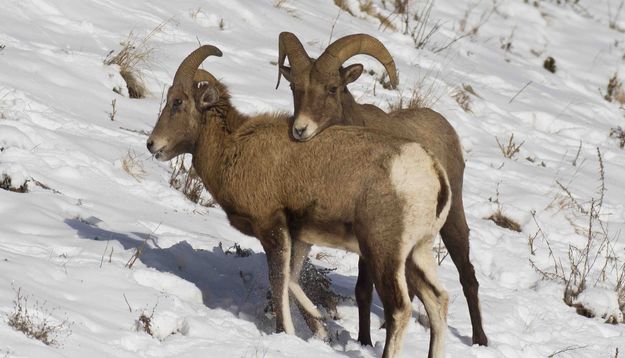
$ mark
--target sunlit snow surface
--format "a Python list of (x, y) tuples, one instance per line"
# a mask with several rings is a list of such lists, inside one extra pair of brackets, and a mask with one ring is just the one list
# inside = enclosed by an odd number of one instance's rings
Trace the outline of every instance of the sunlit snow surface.
[[(356, 0), (346, 1), (356, 16), (338, 10), (333, 1), (285, 0), (137, 1), (0, 1), (0, 104), (0, 175), (9, 175), (15, 187), (28, 181), (29, 193), (0, 192), (0, 357), (312, 357), (329, 356), (372, 357), (381, 355), (385, 331), (378, 328), (383, 318), (380, 301), (375, 299), (371, 329), (376, 348), (362, 348), (357, 342), (357, 309), (352, 299), (341, 303), (339, 321), (328, 320), (332, 343), (314, 340), (295, 310), (298, 337), (272, 333), (275, 322), (265, 314), (267, 285), (266, 261), (259, 242), (230, 228), (222, 210), (195, 205), (169, 186), (170, 165), (153, 160), (145, 148), (146, 137), (138, 131), (150, 131), (157, 117), (162, 95), (182, 58), (202, 42), (218, 46), (225, 56), (209, 58), (203, 66), (230, 87), (234, 103), (246, 113), (293, 109), (288, 84), (275, 90), (278, 33), (286, 30), (296, 33), (314, 58), (334, 39), (350, 33), (369, 33), (381, 39), (395, 58), (400, 74), (400, 91), (386, 90), (367, 72), (349, 88), (357, 99), (386, 108), (402, 94), (409, 97), (416, 85), (427, 93), (434, 109), (445, 115), (460, 135), (465, 152), (464, 201), (471, 233), (471, 255), (480, 284), (481, 307), (490, 347), (471, 347), (471, 324), (455, 267), (447, 257), (438, 270), (450, 296), (446, 357), (546, 357), (562, 350), (556, 357), (614, 357), (617, 346), (625, 354), (625, 326), (605, 324), (600, 314), (618, 314), (614, 272), (606, 272), (606, 282), (598, 282), (600, 267), (593, 268), (587, 290), (577, 300), (598, 313), (595, 319), (583, 317), (562, 302), (563, 283), (544, 279), (530, 264), (552, 273), (554, 258), (567, 267), (569, 245), (584, 247), (584, 236), (573, 227), (587, 225), (555, 180), (567, 187), (578, 202), (588, 207), (591, 199), (598, 200), (599, 174), (598, 147), (603, 158), (606, 190), (600, 216), (609, 234), (614, 255), (625, 261), (624, 239), (616, 239), (625, 226), (625, 153), (609, 135), (610, 129), (625, 125), (624, 110), (603, 99), (609, 79), (617, 72), (625, 80), (625, 33), (610, 28), (619, 0), (580, 1), (578, 6), (520, 0), (480, 1), (436, 0), (427, 27), (442, 25), (419, 51), (408, 34), (381, 29), (377, 19), (362, 12)], [(104, 58), (132, 33), (141, 39), (161, 23), (166, 23), (147, 43), (154, 51), (142, 74), (151, 95), (139, 101), (118, 95), (112, 89), (126, 86), (116, 67), (103, 65)], [(47, 346), (12, 329), (6, 322), (19, 288), (30, 306), (48, 311), (53, 324), (68, 319), (55, 347)], [(357, 257), (341, 251), (313, 248), (313, 263), (338, 269), (331, 274), (334, 290), (352, 298), (357, 272)], [(408, 328), (402, 357), (426, 357), (430, 331), (413, 321)], [(522, 233), (506, 230), (485, 219), (498, 209), (521, 225)], [(146, 173), (135, 179), (122, 169), (123, 157), (131, 150)], [(470, 112), (463, 111), (452, 96), (466, 83), (479, 97), (471, 95)], [(392, 1), (373, 1), (373, 6), (401, 29), (401, 17), (392, 14)], [(505, 146), (511, 134), (521, 149), (511, 160), (503, 157), (495, 137)], [(152, 337), (136, 327), (140, 314), (152, 315)], [(240, 258), (223, 252), (237, 242), (255, 254)], [(364, 56), (353, 58), (380, 75), (384, 69), (372, 59)], [(460, 35), (463, 18), (466, 31), (481, 23), (476, 35), (464, 37), (438, 52)], [(546, 72), (542, 63), (549, 55), (556, 59), (557, 73)], [(132, 268), (124, 267), (144, 241), (142, 254)], [(614, 27), (625, 29), (625, 13), (621, 13)], [(115, 98), (117, 114), (112, 122), (109, 115)], [(533, 243), (534, 255), (527, 241), (541, 229)], [(415, 301), (415, 316), (424, 309)], [(413, 1), (413, 9), (422, 8), (423, 2)]]

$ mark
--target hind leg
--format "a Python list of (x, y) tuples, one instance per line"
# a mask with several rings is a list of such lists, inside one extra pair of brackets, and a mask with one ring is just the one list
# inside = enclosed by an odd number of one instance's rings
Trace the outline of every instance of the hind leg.
[(448, 305), (448, 294), (438, 280), (436, 269), (436, 265), (431, 250), (431, 240), (425, 240), (416, 245), (413, 249), (411, 256), (414, 266), (410, 265), (408, 269), (414, 269), (410, 276), (413, 288), (416, 289), (417, 295), (424, 304), (430, 323), (430, 335), (429, 358), (442, 358), (444, 355), (444, 344), (446, 332), (446, 321)]
[(367, 262), (362, 258), (360, 258), (358, 264), (358, 276), (355, 291), (355, 295), (358, 308), (359, 320), (358, 342), (365, 346), (367, 345), (372, 346), (370, 331), (370, 319), (373, 287), (373, 283)]
[(383, 354), (384, 358), (394, 357), (398, 356), (401, 350), (406, 328), (409, 322), (411, 314), (411, 305), (409, 299), (407, 286), (405, 278), (405, 261), (394, 258), (377, 258), (372, 261), (371, 267), (373, 280), (377, 291), (383, 304), (386, 324), (386, 341)]
[[(272, 293), (272, 302), (276, 316), (276, 329), (277, 333), (284, 332), (288, 334), (295, 334), (289, 303), (290, 257), (291, 259), (291, 239), (286, 224), (286, 219), (282, 213), (276, 213), (270, 218), (257, 221), (254, 226), (254, 232), (256, 236), (260, 241), (265, 251), (268, 267), (269, 281)], [(259, 227), (258, 223), (270, 223)]]
[(444, 243), (459, 273), (460, 282), (462, 286), (464, 295), (467, 301), (473, 330), (473, 344), (477, 344), (486, 346), (488, 342), (487, 337), (483, 329), (478, 293), (479, 284), (475, 275), (475, 271), (469, 257), (469, 229), (467, 225), (462, 202), (461, 194), (457, 195), (454, 194), (452, 205), (447, 220), (440, 233)]

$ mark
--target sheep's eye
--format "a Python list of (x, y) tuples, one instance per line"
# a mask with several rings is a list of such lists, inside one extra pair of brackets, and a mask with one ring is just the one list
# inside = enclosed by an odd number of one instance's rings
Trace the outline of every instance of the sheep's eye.
[(175, 99), (173, 103), (173, 108), (175, 109), (179, 108), (182, 104), (182, 100), (180, 99)]
[(328, 88), (328, 93), (332, 95), (336, 94), (337, 91), (337, 87), (336, 86), (332, 86)]

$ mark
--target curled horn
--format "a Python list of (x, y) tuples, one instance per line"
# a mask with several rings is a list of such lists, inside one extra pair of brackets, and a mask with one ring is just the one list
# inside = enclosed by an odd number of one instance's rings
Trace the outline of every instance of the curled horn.
[(391, 87), (394, 88), (398, 85), (398, 78), (395, 64), (392, 57), (384, 45), (378, 39), (366, 34), (356, 34), (343, 37), (337, 40), (327, 47), (327, 48), (320, 56), (315, 63), (315, 68), (323, 73), (337, 71), (347, 59), (359, 54), (365, 54), (373, 57), (383, 64), (389, 76)]
[(279, 86), (281, 78), (280, 67), (284, 65), (285, 60), (287, 56), (291, 67), (298, 70), (310, 64), (311, 61), (307, 53), (299, 39), (292, 33), (288, 32), (281, 32), (279, 36), (278, 78), (276, 88), (276, 90)]
[(185, 58), (178, 68), (174, 77), (174, 83), (179, 83), (187, 87), (192, 86), (192, 82), (197, 69), (202, 62), (209, 56), (215, 56), (222, 57), (222, 52), (217, 47), (210, 45), (203, 45), (194, 51)]

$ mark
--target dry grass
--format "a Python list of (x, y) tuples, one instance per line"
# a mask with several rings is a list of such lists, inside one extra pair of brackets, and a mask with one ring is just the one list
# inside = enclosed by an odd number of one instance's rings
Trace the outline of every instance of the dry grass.
[(394, 102), (388, 102), (389, 111), (393, 112), (398, 110), (405, 109), (412, 109), (427, 108), (429, 101), (428, 97), (424, 94), (417, 87), (413, 87), (411, 94), (407, 97), (403, 96), (403, 94), (398, 92), (398, 100)]
[(440, 236), (437, 239), (438, 241), (434, 249), (438, 265), (440, 266), (444, 260), (448, 257), (449, 253)]
[(354, 14), (349, 7), (346, 0), (334, 0), (335, 5), (339, 7), (342, 10), (348, 13), (352, 16), (356, 16)]
[(71, 326), (74, 324), (65, 319), (59, 323), (53, 323), (56, 321), (53, 317), (54, 310), (49, 310), (45, 307), (47, 303), (40, 303), (35, 301), (34, 307), (29, 307), (29, 298), (22, 294), (21, 288), (17, 289), (13, 288), (16, 294), (13, 304), (13, 312), (9, 314), (7, 323), (9, 326), (31, 338), (38, 340), (47, 345), (52, 346), (58, 346), (60, 338), (65, 338), (71, 334)]
[(277, 8), (282, 8), (283, 6), (287, 1), (288, 0), (274, 0), (273, 6)]
[(432, 108), (447, 91), (445, 86), (444, 81), (440, 80), (441, 72), (442, 71), (430, 69), (424, 75), (420, 75), (410, 91), (408, 96), (405, 96), (403, 91), (397, 91), (397, 100), (393, 102), (388, 102), (389, 110), (393, 111), (403, 109)]
[(625, 146), (625, 131), (619, 126), (615, 128), (611, 128), (609, 136), (618, 140), (620, 148), (623, 149)]
[(514, 134), (511, 134), (508, 141), (505, 145), (500, 142), (497, 136), (496, 138), (495, 136), (497, 144), (505, 158), (512, 159), (520, 150), (520, 149), (524, 143), (524, 141), (518, 144), (514, 141)]
[(621, 81), (618, 76), (618, 73), (614, 73), (614, 75), (609, 79), (606, 90), (606, 93), (604, 97), (607, 101), (612, 102), (616, 102), (622, 105), (625, 104), (625, 90)]
[(504, 214), (503, 213), (500, 208), (486, 219), (493, 221), (497, 225), (503, 228), (518, 232), (521, 232), (521, 226), (515, 221)]
[(185, 155), (177, 156), (174, 162), (172, 160), (172, 173), (170, 177), (170, 186), (180, 191), (190, 200), (203, 206), (213, 207), (217, 204), (214, 201), (206, 191), (201, 179), (195, 170), (192, 166), (187, 167), (185, 164)]
[(131, 149), (129, 149), (122, 159), (121, 165), (123, 170), (139, 182), (147, 175), (147, 173), (144, 168), (142, 162), (138, 158), (136, 153)]
[[(458, 89), (452, 94), (452, 98), (456, 101), (463, 111), (468, 113), (471, 112), (471, 98), (469, 94), (470, 92), (466, 89), (467, 85), (463, 85), (463, 87)], [(469, 85), (468, 88), (472, 89)]]
[(136, 35), (132, 30), (125, 40), (119, 44), (123, 47), (115, 54), (114, 50), (109, 53), (103, 62), (107, 65), (118, 65), (120, 69), (120, 74), (127, 84), (128, 91), (130, 98), (144, 98), (148, 93), (143, 82), (141, 71), (143, 67), (148, 66), (154, 49), (149, 44), (150, 39), (155, 35), (161, 32), (168, 22), (163, 22), (156, 27), (145, 36), (141, 38)]
[(359, 6), (360, 10), (365, 13), (372, 17), (376, 18), (380, 23), (380, 28), (385, 30), (386, 29), (393, 31), (397, 31), (397, 29), (390, 19), (391, 16), (385, 16), (378, 12), (373, 4), (373, 0), (361, 0)]

